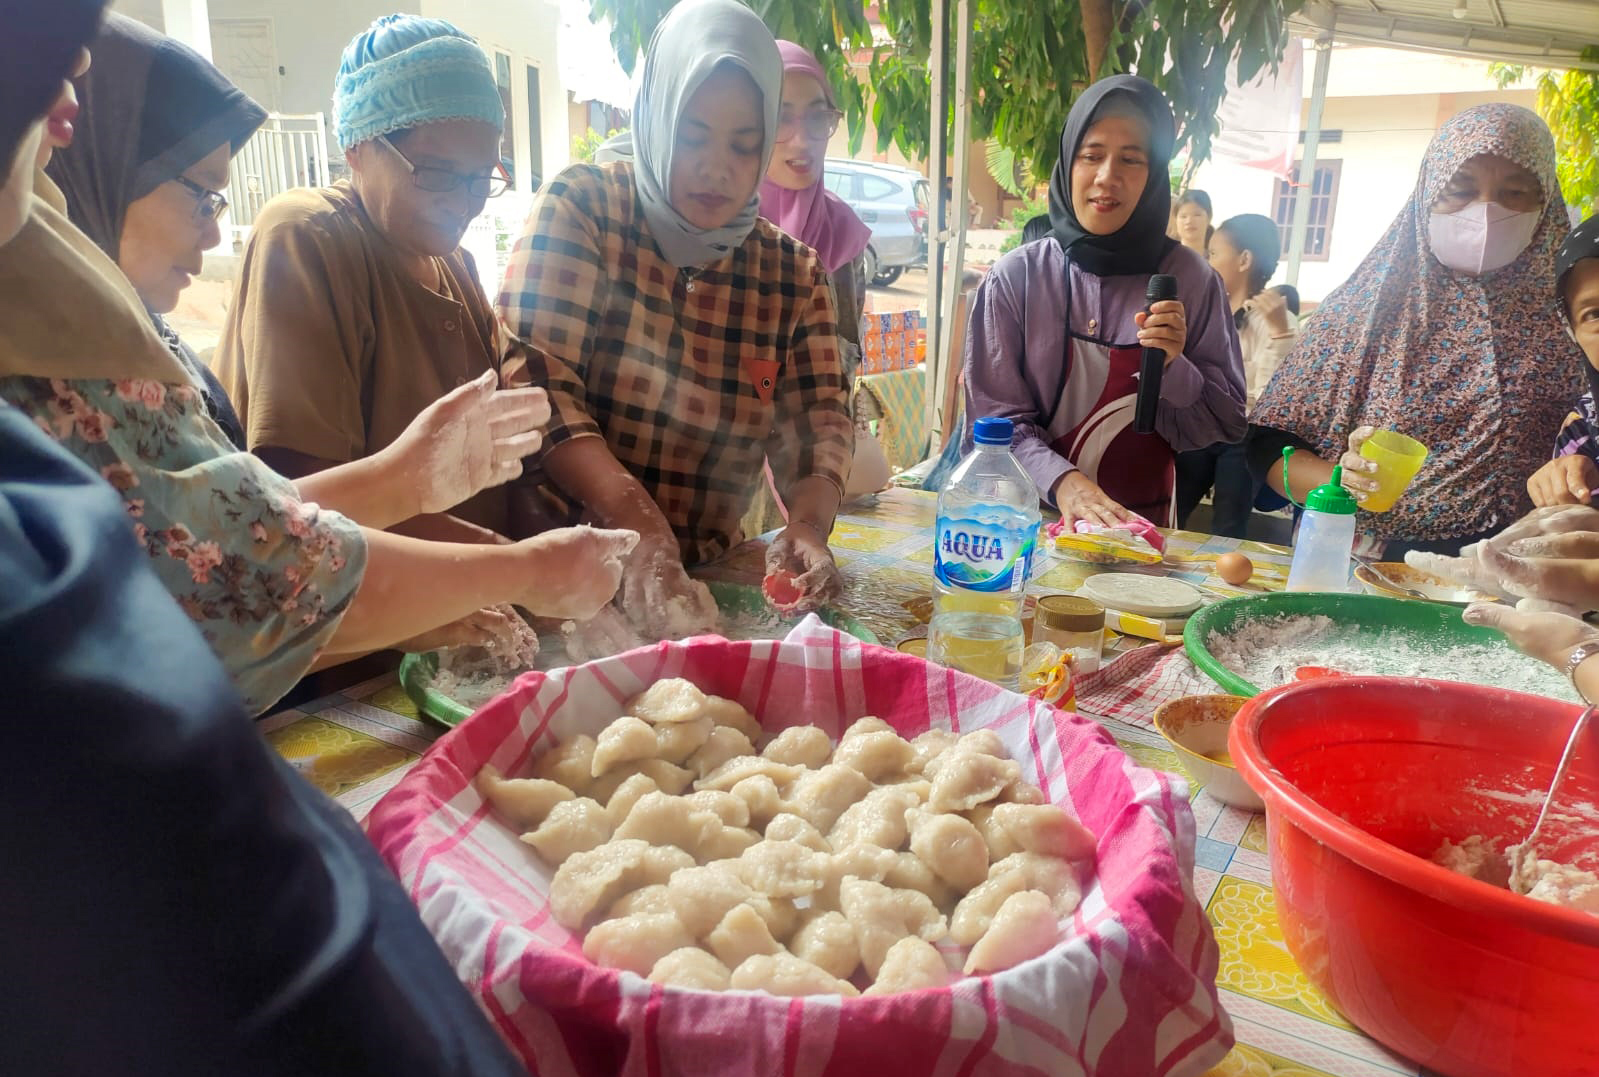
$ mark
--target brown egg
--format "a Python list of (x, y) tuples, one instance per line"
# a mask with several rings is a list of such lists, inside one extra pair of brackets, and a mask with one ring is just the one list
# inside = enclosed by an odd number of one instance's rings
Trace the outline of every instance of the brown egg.
[(1217, 556), (1216, 573), (1227, 584), (1240, 585), (1247, 583), (1254, 573), (1254, 565), (1247, 556), (1236, 552), (1230, 552)]

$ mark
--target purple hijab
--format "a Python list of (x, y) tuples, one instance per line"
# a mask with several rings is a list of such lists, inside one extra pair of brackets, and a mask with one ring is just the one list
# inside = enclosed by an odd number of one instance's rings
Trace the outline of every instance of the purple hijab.
[[(855, 260), (869, 245), (871, 231), (845, 202), (826, 188), (821, 180), (802, 190), (789, 190), (766, 178), (760, 186), (760, 214), (814, 250), (830, 274)], [(780, 40), (776, 43), (783, 62), (784, 75), (798, 74), (814, 77), (822, 87), (830, 107), (836, 107), (832, 91), (820, 64), (810, 52), (793, 42)]]

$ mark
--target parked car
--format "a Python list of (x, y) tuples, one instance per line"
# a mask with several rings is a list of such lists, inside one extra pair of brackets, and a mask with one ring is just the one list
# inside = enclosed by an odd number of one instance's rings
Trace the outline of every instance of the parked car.
[(930, 201), (930, 182), (914, 170), (886, 164), (828, 157), (823, 178), (827, 188), (842, 198), (872, 230), (871, 242), (865, 254), (867, 281), (883, 287), (894, 283), (907, 267), (925, 263), (927, 255), (927, 231)]

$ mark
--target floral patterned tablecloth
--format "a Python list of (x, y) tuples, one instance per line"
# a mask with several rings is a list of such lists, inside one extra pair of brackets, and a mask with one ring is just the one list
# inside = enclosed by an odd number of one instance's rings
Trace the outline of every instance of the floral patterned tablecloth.
[[(1199, 789), (1191, 799), (1198, 833), (1194, 881), (1198, 898), (1206, 906), (1222, 952), (1218, 983), (1237, 1032), (1238, 1046), (1206, 1077), (1418, 1077), (1426, 1072), (1385, 1049), (1348, 1024), (1310, 984), (1289, 955), (1277, 924), (1263, 816), (1220, 804)], [(361, 819), (443, 730), (424, 719), (391, 675), (262, 720), (263, 731), (276, 750)], [(842, 515), (831, 539), (848, 582), (841, 605), (889, 644), (917, 628), (916, 602), (930, 594), (934, 495), (912, 490), (889, 490), (867, 506)], [(1285, 573), (1289, 552), (1278, 547), (1178, 532), (1169, 539), (1168, 557), (1180, 563), (1170, 574), (1226, 594), (1209, 569), (1217, 554), (1241, 548), (1270, 576)], [(1157, 732), (1119, 721), (1100, 719), (1125, 751), (1146, 766), (1179, 773), (1178, 760)], [(1035, 592), (1073, 591), (1096, 568), (1058, 559), (1034, 576)], [(750, 544), (735, 550), (709, 574), (728, 579), (758, 579), (763, 559), (760, 545)]]

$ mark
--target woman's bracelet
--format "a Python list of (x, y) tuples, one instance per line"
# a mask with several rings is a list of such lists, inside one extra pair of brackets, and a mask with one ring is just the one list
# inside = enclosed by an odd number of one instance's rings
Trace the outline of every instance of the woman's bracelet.
[(1574, 648), (1568, 657), (1563, 671), (1571, 682), (1585, 702), (1593, 703), (1584, 696), (1577, 684), (1576, 678), (1579, 668), (1589, 659), (1599, 655), (1599, 642), (1590, 641)]
[(1281, 476), (1284, 495), (1291, 504), (1297, 504), (1291, 492), (1289, 476), (1289, 462), (1296, 450), (1294, 446), (1285, 446), (1282, 455), (1282, 472)]

